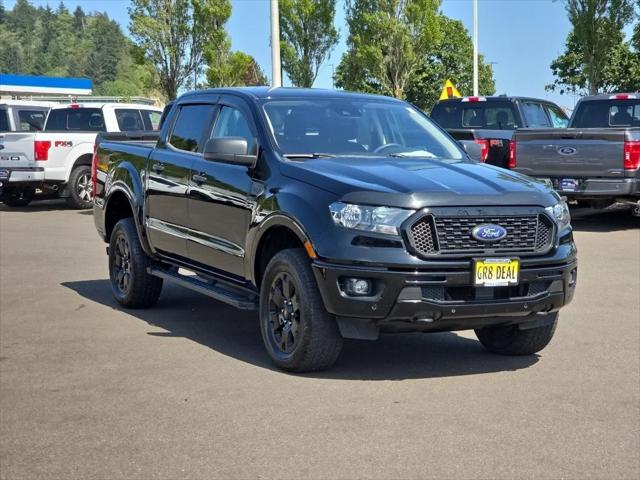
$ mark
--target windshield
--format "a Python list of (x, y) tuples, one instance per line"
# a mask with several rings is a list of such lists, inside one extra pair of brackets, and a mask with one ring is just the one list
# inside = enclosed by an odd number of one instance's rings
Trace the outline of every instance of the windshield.
[(364, 99), (332, 99), (288, 100), (271, 100), (265, 103), (264, 107), (274, 139), (285, 156), (321, 154), (337, 155), (396, 156), (460, 159), (464, 156), (454, 142), (419, 111), (409, 105), (395, 102)]

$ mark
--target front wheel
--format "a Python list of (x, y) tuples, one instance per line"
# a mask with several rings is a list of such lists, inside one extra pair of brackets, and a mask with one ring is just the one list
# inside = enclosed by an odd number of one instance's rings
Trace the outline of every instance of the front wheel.
[(156, 303), (160, 295), (163, 283), (162, 279), (149, 274), (147, 270), (151, 263), (150, 259), (142, 249), (134, 222), (132, 218), (126, 218), (119, 221), (115, 226), (110, 237), (109, 254), (109, 269), (112, 291), (117, 301), (123, 306), (129, 308), (143, 308), (152, 306)]
[(328, 368), (334, 364), (341, 351), (343, 340), (334, 317), (325, 311), (308, 258), (302, 249), (286, 249), (275, 255), (268, 264), (262, 279), (260, 295), (260, 323), (263, 340), (270, 357), (277, 366), (285, 370), (299, 372), (317, 371)]
[(86, 165), (81, 165), (74, 168), (70, 176), (69, 183), (69, 195), (66, 199), (67, 204), (71, 207), (77, 209), (87, 209), (92, 207), (93, 187), (91, 176), (91, 168)]
[(517, 325), (497, 326), (486, 327), (475, 330), (476, 335), (484, 347), (491, 352), (504, 355), (530, 355), (538, 352), (545, 348), (550, 342), (556, 330), (558, 314), (553, 312), (549, 323), (539, 327), (521, 330)]
[(7, 187), (3, 193), (1, 200), (6, 205), (10, 207), (24, 207), (28, 205), (33, 199), (35, 195), (35, 188), (27, 187)]

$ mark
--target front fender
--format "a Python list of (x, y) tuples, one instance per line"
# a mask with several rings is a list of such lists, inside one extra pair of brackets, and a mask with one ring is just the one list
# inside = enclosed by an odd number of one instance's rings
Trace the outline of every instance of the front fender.
[[(330, 226), (325, 223), (330, 220), (328, 211), (323, 215), (325, 205), (329, 205), (335, 199), (335, 195), (316, 188), (313, 194), (309, 191), (312, 187), (304, 184), (292, 183), (286, 187), (259, 199), (255, 215), (247, 236), (245, 263), (245, 277), (254, 282), (254, 265), (260, 243), (265, 234), (273, 227), (286, 227), (295, 233), (302, 244), (309, 240), (318, 253), (316, 245), (321, 242)], [(308, 200), (313, 198), (313, 203)]]

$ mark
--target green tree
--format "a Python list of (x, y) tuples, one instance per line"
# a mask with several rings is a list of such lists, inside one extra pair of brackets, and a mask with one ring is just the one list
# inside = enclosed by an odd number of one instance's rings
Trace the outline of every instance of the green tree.
[[(407, 89), (407, 100), (427, 111), (436, 103), (446, 80), (451, 80), (463, 95), (470, 95), (473, 90), (473, 45), (470, 37), (462, 22), (447, 17), (443, 15), (438, 15), (438, 22), (441, 33), (440, 40), (424, 57)], [(485, 63), (482, 55), (479, 55), (479, 91), (481, 95), (491, 95), (495, 93), (495, 84), (491, 65)]]
[(210, 64), (207, 73), (208, 86), (213, 87), (224, 87), (247, 86), (267, 85), (268, 83), (266, 76), (259, 65), (253, 57), (243, 52), (236, 51), (217, 57), (217, 63)]
[(74, 31), (78, 34), (82, 34), (84, 32), (86, 25), (86, 15), (81, 6), (77, 6), (73, 14), (73, 27)]
[(589, 82), (589, 78), (584, 61), (584, 47), (571, 32), (568, 37), (565, 52), (551, 63), (551, 70), (556, 78), (552, 84), (546, 86), (546, 90), (584, 94), (594, 94), (600, 92), (627, 91), (635, 91), (640, 90), (640, 56), (637, 51), (632, 51), (629, 43), (624, 42), (623, 32), (616, 32), (615, 37), (616, 41), (609, 49), (607, 59), (599, 68), (597, 88), (594, 90)]
[(280, 4), (281, 52), (283, 68), (294, 85), (301, 87), (312, 87), (317, 77), (319, 69), (337, 43), (339, 38), (338, 33), (334, 26), (334, 21), (336, 0), (282, 0)]
[(620, 49), (624, 39), (623, 29), (631, 20), (633, 16), (633, 5), (632, 0), (565, 0), (566, 11), (573, 28), (567, 38), (566, 48), (564, 53), (552, 62), (551, 68), (556, 78), (553, 84), (549, 85), (548, 89), (570, 90), (575, 91), (585, 89), (591, 96), (607, 88), (607, 83), (612, 80), (606, 78), (607, 67), (610, 63), (615, 51)]
[(146, 57), (157, 67), (161, 89), (168, 99), (174, 99), (181, 87), (187, 83), (192, 75), (198, 76), (205, 50), (214, 49), (220, 38), (225, 38), (223, 26), (230, 15), (231, 8), (229, 0), (133, 0), (129, 11), (131, 19), (130, 30), (135, 43), (146, 51)]
[(440, 4), (440, 0), (347, 0), (347, 21), (349, 29), (346, 52), (343, 56), (335, 76), (336, 84), (345, 89), (382, 93), (405, 99), (407, 88), (413, 79), (424, 58), (425, 52), (430, 52), (439, 41), (440, 33), (438, 28), (437, 13)]
[[(87, 33), (91, 41), (91, 47), (87, 60), (86, 73), (98, 84), (108, 81), (113, 81), (116, 77), (119, 64), (127, 47), (125, 38), (118, 24), (112, 20), (105, 14), (96, 14), (87, 27)], [(108, 43), (103, 40), (107, 38), (111, 40)]]

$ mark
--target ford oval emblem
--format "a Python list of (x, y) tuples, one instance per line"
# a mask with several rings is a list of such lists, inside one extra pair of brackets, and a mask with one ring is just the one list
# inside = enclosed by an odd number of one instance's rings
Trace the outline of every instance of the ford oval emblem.
[(577, 151), (575, 148), (571, 147), (562, 147), (558, 149), (558, 153), (562, 155), (572, 155), (576, 153)]
[(471, 236), (475, 239), (479, 241), (486, 242), (496, 242), (501, 240), (507, 236), (507, 230), (503, 227), (499, 225), (493, 224), (483, 224), (475, 227), (471, 232)]

